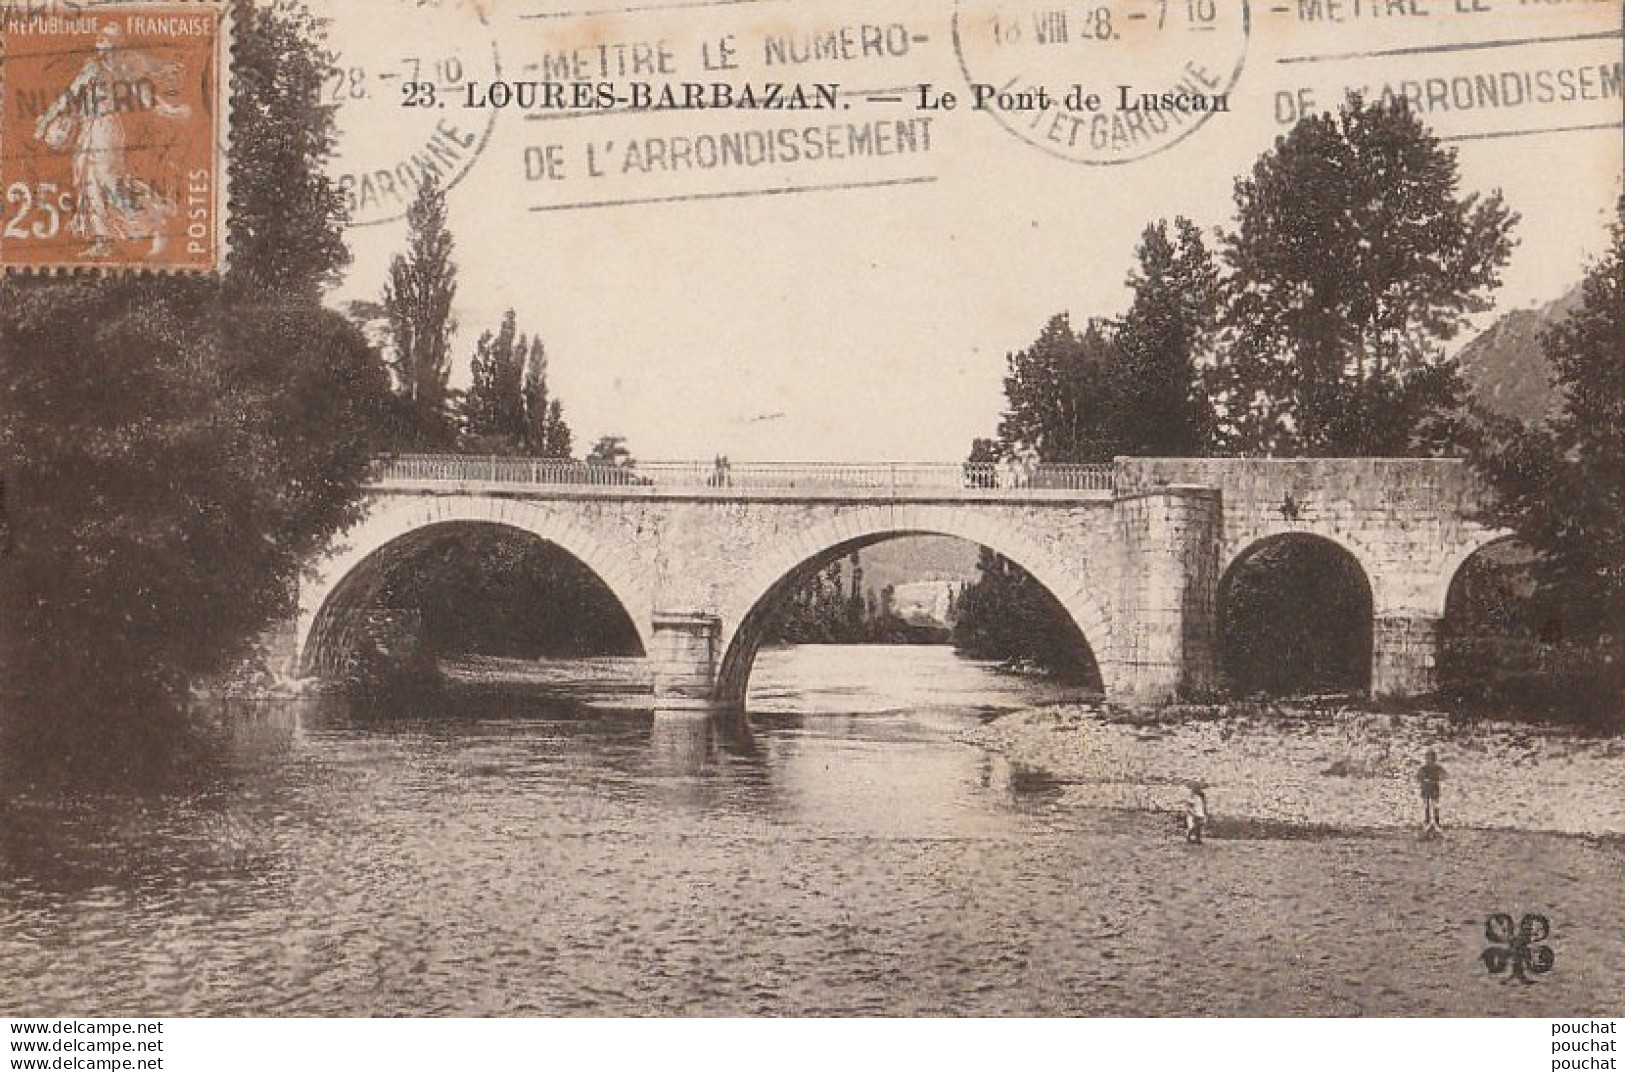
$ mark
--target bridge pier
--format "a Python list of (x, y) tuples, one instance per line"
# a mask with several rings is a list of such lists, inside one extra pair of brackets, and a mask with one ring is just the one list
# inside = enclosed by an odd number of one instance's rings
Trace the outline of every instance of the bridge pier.
[(1441, 618), (1425, 615), (1381, 616), (1374, 619), (1373, 632), (1371, 690), (1374, 697), (1407, 698), (1428, 695), (1437, 689), (1437, 663)]
[(1115, 505), (1118, 536), (1124, 553), (1118, 602), (1120, 623), (1116, 639), (1116, 693), (1138, 703), (1161, 703), (1183, 696), (1200, 696), (1212, 692), (1216, 684), (1215, 603), (1219, 569), (1219, 548), (1223, 522), (1221, 492), (1209, 487), (1165, 486), (1121, 497)]
[(702, 712), (714, 707), (720, 651), (721, 620), (715, 615), (693, 612), (658, 612), (653, 616), (652, 645), (648, 653), (651, 665), (657, 712)]

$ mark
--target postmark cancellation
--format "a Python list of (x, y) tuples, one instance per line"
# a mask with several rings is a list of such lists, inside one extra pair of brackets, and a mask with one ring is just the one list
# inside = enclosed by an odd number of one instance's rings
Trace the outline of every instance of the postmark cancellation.
[(0, 0), (0, 267), (7, 271), (47, 271), (67, 269), (210, 272), (223, 268), (226, 250), (227, 84), (229, 80), (229, 18), (224, 0)]

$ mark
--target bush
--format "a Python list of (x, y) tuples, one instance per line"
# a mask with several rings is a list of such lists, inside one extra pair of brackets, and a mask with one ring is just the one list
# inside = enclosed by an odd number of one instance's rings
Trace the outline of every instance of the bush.
[(1439, 665), (1440, 696), (1456, 713), (1473, 718), (1497, 717), (1565, 723), (1601, 733), (1625, 729), (1625, 643), (1609, 639), (1595, 643), (1576, 642), (1540, 643), (1512, 636), (1454, 640), (1442, 646)]

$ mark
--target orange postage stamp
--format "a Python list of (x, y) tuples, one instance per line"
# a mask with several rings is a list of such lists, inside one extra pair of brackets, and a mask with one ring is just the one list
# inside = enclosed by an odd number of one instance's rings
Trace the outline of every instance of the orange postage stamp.
[(224, 245), (227, 45), (224, 11), (217, 2), (124, 0), (91, 4), (69, 0), (0, 0), (0, 268), (28, 270), (70, 268), (208, 272), (222, 268)]

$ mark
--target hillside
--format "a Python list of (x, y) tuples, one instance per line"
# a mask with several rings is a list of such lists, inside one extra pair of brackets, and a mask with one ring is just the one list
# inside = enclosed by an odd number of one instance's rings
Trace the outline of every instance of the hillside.
[(1493, 412), (1530, 421), (1539, 421), (1554, 414), (1560, 402), (1551, 382), (1539, 342), (1540, 333), (1566, 317), (1580, 302), (1580, 291), (1577, 286), (1561, 298), (1536, 309), (1514, 310), (1504, 315), (1464, 347), (1460, 355), (1461, 370), (1474, 398)]
[(953, 537), (919, 536), (888, 541), (863, 550), (860, 557), (864, 571), (864, 589), (877, 594), (888, 585), (900, 586), (924, 581), (974, 581), (978, 576), (976, 566), (979, 550), (977, 545)]

